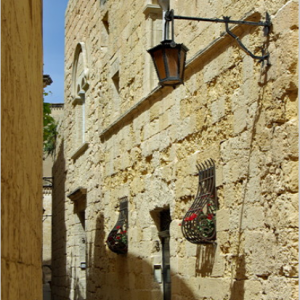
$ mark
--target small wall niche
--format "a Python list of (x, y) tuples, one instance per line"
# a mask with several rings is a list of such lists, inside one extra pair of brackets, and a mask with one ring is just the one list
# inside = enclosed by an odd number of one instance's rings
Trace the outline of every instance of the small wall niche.
[(120, 87), (119, 86), (120, 79), (119, 76), (119, 71), (118, 71), (112, 76), (112, 80), (113, 82), (117, 93), (119, 94), (120, 91), (119, 90)]
[(102, 19), (102, 22), (106, 31), (107, 34), (109, 34), (109, 24), (108, 17), (108, 13), (107, 11)]

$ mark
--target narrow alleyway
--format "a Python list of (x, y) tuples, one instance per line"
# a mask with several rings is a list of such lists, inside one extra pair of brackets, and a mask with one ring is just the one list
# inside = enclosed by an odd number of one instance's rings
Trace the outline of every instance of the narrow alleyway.
[(48, 283), (44, 284), (43, 285), (43, 300), (51, 300), (51, 293), (50, 284)]

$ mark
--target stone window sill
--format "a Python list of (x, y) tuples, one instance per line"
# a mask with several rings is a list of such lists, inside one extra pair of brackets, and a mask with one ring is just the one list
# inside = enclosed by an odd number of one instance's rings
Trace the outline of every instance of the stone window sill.
[(78, 159), (88, 148), (89, 144), (90, 143), (86, 142), (84, 143), (77, 149), (76, 150), (71, 157), (74, 160)]

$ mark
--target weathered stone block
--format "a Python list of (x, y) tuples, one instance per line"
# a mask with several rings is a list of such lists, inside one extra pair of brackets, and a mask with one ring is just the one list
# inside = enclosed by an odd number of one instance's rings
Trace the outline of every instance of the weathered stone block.
[(220, 231), (225, 231), (229, 229), (230, 217), (230, 211), (227, 209), (219, 209), (216, 214), (217, 226), (217, 230)]
[[(247, 273), (251, 274), (255, 274), (257, 276), (268, 276), (273, 273), (277, 269), (276, 262), (274, 259), (274, 255), (276, 251), (276, 245), (275, 241), (276, 239), (275, 235), (271, 232), (251, 231), (247, 231), (244, 233), (245, 237), (245, 254), (247, 255), (247, 259), (246, 263)], [(260, 241), (264, 241), (263, 243)]]
[(261, 206), (255, 206), (245, 205), (244, 209), (241, 223), (243, 229), (254, 229), (263, 228), (264, 226), (265, 215), (264, 214), (263, 207)]
[(130, 185), (131, 192), (134, 196), (135, 195), (144, 191), (145, 189), (145, 184), (143, 178), (139, 177), (135, 177)]
[(236, 182), (245, 179), (247, 175), (248, 171), (248, 166), (249, 162), (248, 155), (246, 156), (241, 157), (238, 159), (234, 159), (225, 164), (223, 168), (223, 175), (224, 183), (228, 184), (229, 183)]
[(225, 260), (219, 247), (218, 246), (214, 246), (211, 248), (213, 248), (211, 252), (211, 256), (208, 256), (207, 263), (211, 265), (212, 265), (212, 269), (211, 276), (214, 277), (222, 277), (224, 276), (225, 268)]
[(284, 161), (284, 162), (282, 165), (283, 172), (284, 174), (285, 180), (284, 184), (287, 190), (294, 193), (298, 191), (298, 162), (296, 161)]
[(280, 229), (297, 227), (299, 217), (298, 214), (298, 194), (284, 194), (276, 197), (276, 202), (270, 207), (266, 211), (266, 215), (265, 222), (274, 228), (276, 227)]
[(187, 258), (191, 257), (195, 257), (195, 256), (197, 252), (197, 245), (189, 242), (187, 241), (185, 241), (185, 246), (186, 254), (185, 254)]
[(191, 290), (192, 291), (205, 299), (205, 297), (209, 299), (209, 298), (216, 299), (226, 299), (227, 296), (229, 292), (229, 279), (209, 278), (201, 278), (201, 282), (199, 277), (193, 280), (193, 281), (189, 283), (185, 282)]

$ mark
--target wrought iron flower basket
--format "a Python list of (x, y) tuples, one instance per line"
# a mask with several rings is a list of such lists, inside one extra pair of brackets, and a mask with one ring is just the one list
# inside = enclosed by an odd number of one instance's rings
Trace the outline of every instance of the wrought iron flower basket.
[(117, 222), (109, 234), (107, 239), (106, 242), (110, 250), (118, 254), (126, 254), (128, 249), (128, 240), (127, 236), (128, 222), (128, 201), (127, 197), (125, 197), (121, 199), (120, 206), (120, 212), (119, 217)]
[(208, 243), (212, 243), (216, 238), (216, 212), (218, 208), (218, 204), (216, 196), (215, 179), (215, 166), (214, 161), (211, 159), (197, 165), (199, 177), (199, 182), (197, 194), (191, 207), (185, 215), (182, 222), (182, 232), (185, 238), (190, 242), (195, 244)]

